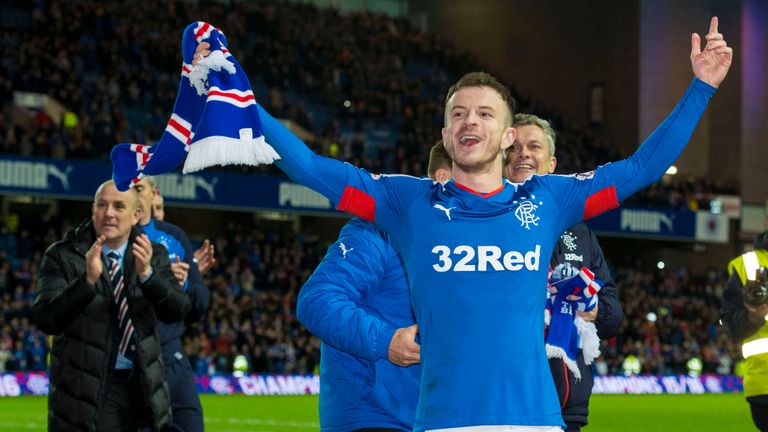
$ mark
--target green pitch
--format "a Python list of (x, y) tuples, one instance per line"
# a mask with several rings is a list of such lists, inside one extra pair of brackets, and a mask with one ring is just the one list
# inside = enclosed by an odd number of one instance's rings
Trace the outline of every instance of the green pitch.
[[(590, 424), (586, 432), (624, 432), (687, 431), (706, 432), (725, 431), (734, 432), (755, 430), (752, 425), (748, 407), (742, 394), (724, 394), (720, 395), (595, 395), (591, 404)], [(297, 432), (318, 430), (317, 398), (310, 396), (282, 396), (262, 397), (202, 395), (207, 432)], [(42, 431), (46, 429), (46, 399), (41, 397), (26, 397), (18, 398), (0, 397), (0, 431)]]

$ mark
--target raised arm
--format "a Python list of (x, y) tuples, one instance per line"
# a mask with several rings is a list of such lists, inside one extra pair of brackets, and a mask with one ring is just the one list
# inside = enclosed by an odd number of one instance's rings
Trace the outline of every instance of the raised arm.
[(691, 37), (691, 61), (693, 70), (696, 77), (713, 87), (718, 88), (720, 84), (725, 78), (732, 63), (733, 52), (732, 48), (728, 47), (723, 35), (718, 30), (718, 18), (712, 16), (709, 31), (705, 37), (707, 43), (703, 52), (701, 49), (701, 41), (700, 37), (697, 33), (693, 33)]
[(710, 23), (710, 29), (706, 36), (707, 44), (702, 52), (700, 45), (700, 37), (695, 32), (691, 38), (692, 45), (690, 57), (692, 68), (696, 78), (677, 107), (629, 159), (627, 163), (613, 170), (629, 169), (624, 182), (617, 187), (617, 196), (620, 201), (658, 180), (682, 153), (710, 99), (727, 74), (732, 62), (732, 50), (718, 31), (718, 18), (713, 16)]
[(687, 144), (710, 99), (727, 74), (732, 60), (732, 49), (728, 47), (721, 34), (717, 32), (717, 18), (713, 18), (707, 36), (708, 44), (702, 52), (699, 47), (699, 35), (692, 34), (691, 64), (696, 77), (676, 107), (668, 116), (629, 158), (599, 167), (596, 171), (572, 176), (547, 176), (540, 181), (548, 184), (555, 197), (562, 205), (562, 230), (582, 220), (586, 220), (608, 210), (618, 207), (619, 203), (634, 193), (658, 180), (679, 156)]
[(320, 156), (310, 150), (305, 143), (289, 130), (279, 121), (273, 117), (258, 104), (258, 110), (262, 123), (263, 130), (266, 141), (271, 144), (282, 158), (275, 164), (288, 175), (291, 179), (320, 193), (330, 200), (337, 208), (340, 202), (349, 178), (356, 169), (352, 165), (333, 159)]

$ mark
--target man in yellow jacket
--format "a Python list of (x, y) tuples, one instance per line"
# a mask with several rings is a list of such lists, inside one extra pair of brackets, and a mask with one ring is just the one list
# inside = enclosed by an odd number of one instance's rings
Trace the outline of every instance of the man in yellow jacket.
[(734, 339), (743, 340), (742, 351), (744, 359), (744, 392), (750, 406), (753, 420), (758, 429), (764, 432), (768, 432), (768, 276), (766, 272), (768, 268), (768, 231), (756, 237), (754, 250), (735, 258), (728, 264), (729, 278), (723, 294), (723, 315), (722, 320), (725, 331)]

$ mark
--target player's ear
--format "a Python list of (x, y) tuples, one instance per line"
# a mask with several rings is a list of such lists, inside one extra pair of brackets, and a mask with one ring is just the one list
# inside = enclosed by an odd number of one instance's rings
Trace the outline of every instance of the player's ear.
[(514, 142), (518, 133), (514, 127), (507, 127), (502, 136), (501, 149), (504, 150), (508, 149)]
[(445, 169), (441, 168), (436, 170), (435, 175), (435, 180), (436, 180), (441, 183), (445, 183), (446, 181), (450, 180), (451, 176), (449, 171)]

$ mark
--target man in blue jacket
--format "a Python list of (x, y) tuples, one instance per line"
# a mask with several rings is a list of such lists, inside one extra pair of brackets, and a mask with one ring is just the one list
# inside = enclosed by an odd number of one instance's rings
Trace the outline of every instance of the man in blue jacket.
[[(408, 284), (401, 259), (389, 241), (389, 236), (374, 225), (359, 218), (353, 218), (343, 228), (337, 241), (329, 247), (327, 254), (299, 293), (297, 308), (298, 318), (306, 328), (322, 340), (320, 372), (320, 403), (319, 408), (321, 429), (328, 432), (369, 431), (410, 431), (414, 425), (419, 379), (419, 346), (415, 341), (417, 329), (410, 303)], [(451, 161), (442, 143), (438, 142), (431, 150), (428, 170), (430, 178), (445, 181), (450, 178)]]
[[(598, 306), (590, 312), (575, 311), (576, 315), (588, 322), (594, 322), (600, 339), (609, 339), (618, 333), (623, 319), (623, 312), (618, 300), (618, 291), (595, 235), (586, 224), (580, 223), (563, 232), (556, 245), (550, 261), (554, 279), (563, 279), (576, 275), (581, 267), (588, 267), (604, 285), (599, 294)], [(509, 150), (505, 164), (505, 177), (516, 183), (523, 183), (529, 176), (552, 174), (556, 167), (555, 146), (556, 134), (550, 123), (534, 115), (526, 114), (516, 114), (513, 123), (518, 133), (517, 138)], [(581, 373), (581, 379), (576, 379), (572, 371), (567, 368), (563, 359), (555, 358), (549, 360), (551, 373), (554, 379), (560, 401), (563, 418), (569, 432), (576, 432), (587, 425), (589, 401), (592, 392), (593, 382), (592, 369), (585, 362), (583, 353), (580, 349), (576, 363)]]
[[(174, 224), (153, 219), (152, 214), (152, 198), (160, 193), (152, 177), (145, 177), (133, 187), (138, 194), (141, 216), (138, 224), (151, 241), (164, 245), (168, 252), (172, 270), (180, 284), (191, 300), (192, 308), (186, 318), (189, 323), (202, 319), (208, 306), (210, 294), (202, 279), (188, 237), (184, 231)], [(173, 431), (198, 432), (204, 431), (203, 414), (191, 366), (183, 351), (181, 340), (185, 327), (184, 322), (166, 324), (158, 321), (157, 326), (162, 348), (166, 379), (170, 392), (173, 415)]]

